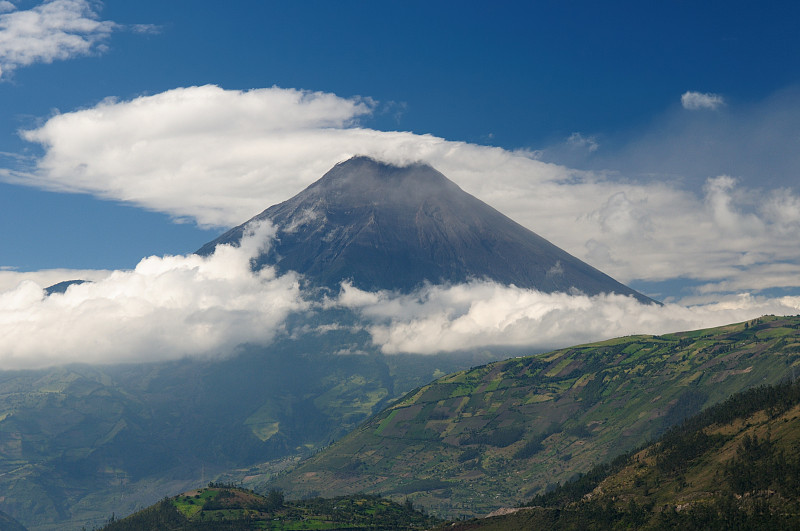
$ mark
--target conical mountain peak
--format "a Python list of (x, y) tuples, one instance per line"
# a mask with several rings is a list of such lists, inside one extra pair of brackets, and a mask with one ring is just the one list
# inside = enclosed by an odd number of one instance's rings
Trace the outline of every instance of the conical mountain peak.
[[(277, 239), (267, 252), (258, 258), (256, 266), (272, 264), (281, 272), (292, 270), (301, 273), (310, 284), (337, 289), (341, 281), (350, 281), (357, 287), (368, 290), (388, 289), (408, 292), (426, 283), (460, 283), (475, 279), (484, 279), (545, 292), (579, 292), (591, 295), (610, 292), (634, 296), (644, 302), (654, 302), (570, 255), (466, 192), (429, 165), (422, 163), (399, 166), (360, 156), (337, 164), (320, 179), (289, 200), (269, 208), (251, 220), (269, 220), (277, 227)], [(241, 239), (245, 223), (204, 246), (197, 252), (208, 255), (219, 243), (236, 243)]]
[(319, 180), (307, 188), (303, 194), (312, 197), (324, 196), (328, 203), (353, 203), (357, 204), (367, 202), (384, 205), (393, 204), (414, 204), (423, 201), (427, 198), (456, 193), (459, 189), (455, 184), (429, 165), (419, 162), (401, 166), (383, 162), (364, 156), (356, 156), (335, 166)]

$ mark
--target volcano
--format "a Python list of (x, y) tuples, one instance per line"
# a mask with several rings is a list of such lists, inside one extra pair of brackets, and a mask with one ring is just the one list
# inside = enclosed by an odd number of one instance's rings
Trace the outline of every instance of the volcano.
[(268, 220), (277, 228), (276, 239), (267, 251), (256, 259), (254, 266), (273, 265), (279, 272), (296, 271), (310, 284), (338, 290), (341, 282), (346, 281), (363, 290), (394, 290), (408, 293), (424, 284), (461, 283), (476, 279), (543, 291), (587, 294), (612, 293), (632, 296), (645, 303), (655, 302), (564, 251), (463, 190), (431, 166), (423, 163), (398, 166), (359, 156), (337, 164), (317, 181), (289, 200), (273, 206), (200, 248), (198, 254), (209, 255), (218, 244), (239, 244), (248, 222)]

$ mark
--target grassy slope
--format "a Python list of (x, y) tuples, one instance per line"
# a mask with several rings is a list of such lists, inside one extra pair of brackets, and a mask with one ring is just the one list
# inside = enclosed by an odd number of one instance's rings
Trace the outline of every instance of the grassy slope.
[(499, 362), (451, 375), (414, 391), (334, 445), (275, 482), (292, 497), (367, 492), (409, 498), (436, 514), (454, 516), (485, 514), (494, 509), (523, 502), (538, 491), (652, 439), (682, 419), (753, 385), (776, 382), (793, 373), (800, 362), (800, 318), (766, 317), (753, 322), (706, 330), (659, 336), (635, 336)]
[(189, 492), (167, 499), (123, 519), (109, 523), (103, 531), (120, 531), (181, 530), (185, 531), (211, 529), (270, 529), (276, 531), (285, 531), (305, 529), (383, 529), (390, 530), (430, 528), (437, 521), (414, 510), (411, 506), (398, 504), (379, 497), (358, 495), (354, 496), (291, 502), (275, 501), (272, 495), (265, 497), (243, 489), (227, 487), (211, 487)]

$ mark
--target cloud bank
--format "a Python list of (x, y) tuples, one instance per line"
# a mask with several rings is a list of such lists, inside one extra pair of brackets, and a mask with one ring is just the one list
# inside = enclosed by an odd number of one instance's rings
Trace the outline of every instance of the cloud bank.
[[(25, 139), (45, 149), (34, 169), (5, 173), (5, 180), (48, 189), (89, 193), (102, 198), (124, 201), (207, 226), (231, 227), (299, 192), (338, 162), (360, 153), (396, 163), (422, 160), (430, 163), (463, 188), (555, 244), (623, 282), (691, 279), (702, 286), (698, 292), (710, 296), (714, 289), (724, 291), (796, 287), (800, 265), (800, 248), (791, 243), (800, 240), (800, 197), (793, 188), (752, 186), (734, 174), (708, 173), (700, 187), (683, 187), (681, 179), (647, 179), (634, 181), (619, 173), (581, 171), (537, 160), (537, 153), (476, 145), (406, 132), (379, 131), (361, 126), (377, 108), (370, 98), (344, 98), (328, 93), (271, 87), (246, 91), (225, 90), (216, 86), (186, 87), (126, 101), (105, 100), (94, 107), (53, 116), (39, 128), (22, 133)], [(685, 130), (675, 127), (676, 138), (650, 138), (624, 152), (653, 153), (653, 145), (679, 144)], [(771, 102), (760, 120), (746, 119), (765, 131), (779, 119)], [(593, 137), (574, 134), (570, 141), (601, 153), (602, 148)], [(782, 98), (784, 110), (791, 95)]]
[(401, 295), (386, 292), (368, 293), (348, 285), (344, 285), (336, 304), (355, 310), (370, 323), (367, 328), (375, 343), (384, 353), (391, 354), (402, 352), (424, 354), (494, 347), (525, 347), (537, 350), (551, 349), (631, 334), (656, 334), (718, 326), (747, 320), (767, 314), (785, 315), (799, 313), (800, 297), (785, 297), (774, 299), (740, 296), (716, 303), (689, 307), (672, 304), (662, 306), (641, 304), (631, 297), (609, 294), (594, 296), (575, 296), (563, 293), (548, 294), (494, 283), (476, 282), (452, 286), (428, 286), (413, 294)]
[(800, 314), (800, 297), (767, 298), (742, 295), (718, 302), (688, 307), (674, 304), (644, 305), (629, 297), (614, 295), (583, 296), (560, 293), (548, 294), (485, 281), (446, 286), (428, 285), (408, 295), (385, 291), (365, 292), (345, 283), (337, 296), (322, 302), (300, 289), (297, 274), (278, 275), (269, 267), (253, 273), (249, 262), (275, 233), (269, 225), (253, 228), (240, 247), (220, 246), (211, 257), (187, 256), (147, 257), (134, 270), (110, 272), (93, 282), (70, 286), (64, 294), (45, 295), (42, 286), (26, 278), (12, 290), (0, 291), (0, 370), (41, 368), (77, 362), (103, 364), (162, 361), (192, 356), (227, 357), (242, 343), (268, 345), (283, 330), (287, 318), (298, 311), (308, 315), (331, 308), (352, 310), (358, 319), (356, 328), (368, 331), (376, 348), (385, 354), (410, 353), (425, 355), (481, 349), (512, 347), (541, 351), (631, 334), (656, 334), (716, 326), (748, 320), (767, 314)]
[(296, 275), (277, 276), (270, 267), (254, 273), (250, 267), (250, 261), (275, 233), (269, 225), (253, 226), (240, 247), (220, 246), (210, 257), (190, 256), (145, 257), (132, 271), (114, 271), (89, 283), (70, 286), (64, 294), (45, 295), (42, 285), (26, 278), (14, 288), (0, 293), (0, 370), (37, 368), (70, 363), (108, 363), (160, 361), (188, 356), (227, 356), (241, 343), (267, 343), (281, 330), (284, 320), (290, 313), (304, 309), (308, 304), (302, 299)]
[(88, 55), (102, 51), (103, 43), (117, 26), (114, 22), (98, 20), (98, 15), (87, 0), (51, 0), (28, 10), (17, 10), (13, 3), (6, 1), (0, 2), (0, 32), (0, 80), (18, 67), (39, 63), (49, 63), (74, 57)]

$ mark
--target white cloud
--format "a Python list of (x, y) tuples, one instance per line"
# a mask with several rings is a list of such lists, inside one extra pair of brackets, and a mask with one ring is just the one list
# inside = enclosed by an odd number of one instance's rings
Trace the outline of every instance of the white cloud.
[(202, 257), (194, 255), (144, 258), (132, 271), (114, 271), (104, 275), (96, 274), (93, 282), (70, 286), (65, 293), (45, 296), (42, 285), (26, 278), (11, 290), (0, 292), (0, 369), (37, 368), (74, 362), (106, 363), (158, 361), (186, 356), (226, 356), (240, 343), (268, 343), (281, 328), (286, 316), (307, 306), (301, 296), (296, 275), (276, 276), (274, 270), (267, 268), (257, 273), (250, 271), (250, 260), (274, 233), (270, 226), (254, 227), (240, 247), (220, 246), (212, 256)]
[(50, 0), (28, 10), (17, 11), (14, 5), (5, 1), (0, 3), (0, 12), (9, 11), (0, 16), (0, 76), (5, 76), (18, 67), (30, 65), (34, 63), (46, 63), (94, 53), (102, 50), (102, 43), (116, 27), (116, 23), (98, 20), (97, 14), (87, 0)]
[[(721, 325), (750, 319), (766, 314), (795, 314), (800, 310), (800, 297), (766, 298), (741, 295), (689, 307), (672, 304), (661, 306), (640, 304), (633, 298), (614, 295), (585, 296), (560, 293), (549, 294), (483, 281), (444, 286), (429, 285), (407, 295), (384, 291), (366, 292), (345, 284), (338, 296), (318, 306), (301, 292), (297, 274), (277, 276), (270, 267), (254, 274), (250, 269), (250, 260), (275, 233), (270, 225), (261, 225), (248, 232), (240, 247), (220, 246), (212, 257), (174, 256), (144, 258), (132, 271), (93, 272), (93, 282), (72, 286), (63, 294), (45, 295), (41, 285), (31, 280), (33, 273), (14, 273), (21, 282), (11, 289), (0, 291), (0, 366), (2, 370), (46, 367), (76, 362), (100, 364), (170, 360), (186, 356), (227, 356), (242, 343), (268, 344), (282, 328), (290, 313), (327, 308), (344, 308), (354, 311), (378, 348), (386, 354), (406, 353), (429, 354), (496, 347), (517, 347), (540, 351), (623, 335), (643, 333), (656, 334)], [(48, 282), (76, 277), (70, 272), (59, 278), (55, 272), (43, 272)], [(313, 327), (303, 327), (294, 334), (325, 332)]]
[(710, 110), (715, 110), (725, 104), (724, 98), (718, 94), (708, 93), (703, 93), (692, 91), (686, 91), (681, 97), (681, 102), (684, 109), (691, 110), (701, 110), (705, 109)]
[(707, 204), (714, 221), (722, 233), (733, 237), (749, 235), (759, 235), (764, 233), (765, 227), (761, 219), (754, 214), (746, 214), (736, 210), (735, 199), (732, 195), (735, 191), (736, 179), (726, 176), (720, 176), (708, 180), (705, 187)]
[(16, 6), (7, 0), (3, 0), (1, 1), (0, 2), (0, 13), (2, 13), (16, 10)]
[(583, 172), (537, 160), (533, 153), (449, 141), (429, 135), (378, 131), (358, 126), (378, 107), (368, 98), (344, 98), (328, 93), (274, 88), (240, 91), (204, 86), (176, 89), (127, 101), (107, 100), (92, 108), (53, 116), (39, 128), (23, 133), (24, 138), (44, 146), (44, 154), (33, 171), (1, 174), (5, 180), (51, 189), (90, 193), (103, 198), (125, 201), (210, 226), (233, 226), (304, 189), (336, 163), (361, 153), (397, 163), (426, 160), (463, 188), (564, 249), (625, 283), (635, 279), (658, 281), (680, 277), (756, 290), (785, 285), (785, 276), (764, 266), (773, 263), (800, 263), (800, 250), (792, 243), (800, 240), (800, 199), (792, 189), (761, 190), (750, 187), (742, 180), (718, 174), (706, 175), (705, 186), (694, 190), (682, 187), (680, 179), (633, 181), (613, 173)]
[(399, 295), (387, 292), (367, 293), (345, 284), (337, 301), (341, 305), (355, 310), (372, 323), (367, 329), (384, 353), (391, 354), (402, 352), (425, 354), (493, 347), (525, 347), (537, 350), (544, 350), (625, 335), (645, 333), (655, 334), (717, 326), (747, 320), (766, 314), (793, 314), (800, 310), (800, 297), (785, 297), (778, 299), (757, 298), (745, 295), (710, 304), (687, 307), (671, 304), (661, 306), (640, 304), (634, 298), (615, 295), (573, 296), (561, 293), (548, 294), (485, 282), (475, 282), (454, 286), (428, 286), (410, 295)]
[(143, 207), (195, 219), (202, 225), (229, 226), (240, 223), (274, 203), (287, 198), (304, 187), (359, 146), (359, 129), (347, 129), (359, 116), (369, 113), (373, 104), (369, 99), (343, 99), (331, 94), (274, 88), (245, 91), (225, 91), (213, 85), (172, 90), (158, 95), (140, 97), (128, 102), (104, 101), (92, 109), (54, 116), (40, 129), (23, 133), (27, 140), (43, 144), (47, 150), (36, 175), (24, 176), (25, 181), (48, 188), (92, 193), (102, 197), (127, 201)]
[(578, 148), (586, 149), (590, 152), (594, 152), (598, 150), (600, 146), (595, 136), (587, 137), (578, 132), (573, 132), (567, 140), (568, 145)]
[(161, 33), (162, 29), (161, 27), (156, 25), (150, 24), (133, 24), (125, 28), (134, 33), (141, 34), (157, 34)]

